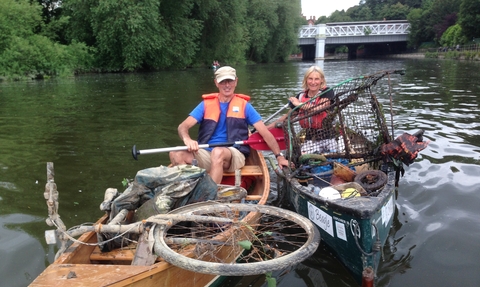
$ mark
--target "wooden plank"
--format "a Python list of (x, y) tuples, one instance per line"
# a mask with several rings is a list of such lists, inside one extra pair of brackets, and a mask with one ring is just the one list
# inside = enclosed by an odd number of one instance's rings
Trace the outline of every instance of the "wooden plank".
[(247, 195), (245, 199), (246, 200), (248, 201), (261, 200), (262, 196), (263, 195)]
[[(245, 165), (245, 166), (241, 168), (241, 175), (244, 176), (258, 176), (263, 175), (262, 169), (257, 165)], [(224, 172), (224, 176), (235, 176), (235, 173), (233, 172)]]
[(99, 248), (97, 246), (93, 251), (90, 256), (90, 260), (93, 261), (125, 261), (129, 263), (132, 261), (135, 255), (135, 249), (115, 249), (109, 252), (101, 252)]

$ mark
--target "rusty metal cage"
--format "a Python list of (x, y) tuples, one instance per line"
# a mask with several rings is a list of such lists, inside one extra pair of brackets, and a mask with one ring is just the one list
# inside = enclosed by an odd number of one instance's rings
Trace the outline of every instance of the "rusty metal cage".
[[(330, 159), (343, 159), (349, 162), (356, 159), (363, 162), (378, 159), (378, 151), (381, 145), (392, 141), (393, 133), (393, 126), (390, 130), (383, 109), (372, 90), (379, 80), (393, 73), (402, 75), (403, 71), (384, 71), (371, 75), (348, 79), (292, 109), (283, 123), (283, 127), (287, 146), (287, 157), (298, 167), (303, 164), (301, 159), (308, 155), (321, 155)], [(334, 97), (330, 100), (330, 104), (324, 107), (319, 107), (319, 101), (326, 92), (334, 91)]]

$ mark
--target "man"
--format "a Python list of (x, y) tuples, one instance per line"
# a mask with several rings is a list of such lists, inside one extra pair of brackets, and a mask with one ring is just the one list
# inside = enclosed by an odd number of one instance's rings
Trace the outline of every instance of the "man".
[[(214, 82), (218, 89), (218, 93), (207, 94), (202, 96), (203, 100), (178, 127), (178, 134), (188, 148), (188, 151), (176, 151), (170, 152), (170, 159), (173, 165), (186, 164), (191, 164), (193, 159), (197, 159), (199, 167), (205, 168), (215, 182), (220, 184), (224, 171), (232, 172), (245, 165), (245, 159), (249, 154), (249, 146), (245, 145), (230, 147), (218, 147), (206, 149), (199, 149), (199, 144), (209, 144), (247, 140), (249, 135), (248, 125), (252, 125), (264, 139), (269, 147), (275, 155), (280, 166), (288, 166), (288, 162), (280, 151), (278, 143), (262, 121), (259, 114), (248, 101), (251, 97), (234, 93), (238, 80), (235, 69), (227, 65), (216, 70)], [(198, 123), (200, 124), (198, 141), (192, 139), (189, 134), (189, 129)]]

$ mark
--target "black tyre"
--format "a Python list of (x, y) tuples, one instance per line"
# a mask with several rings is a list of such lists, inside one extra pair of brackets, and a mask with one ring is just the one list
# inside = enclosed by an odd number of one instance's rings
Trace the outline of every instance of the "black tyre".
[(359, 184), (369, 193), (380, 189), (386, 185), (388, 177), (385, 173), (379, 170), (369, 170), (361, 172), (355, 176), (354, 181), (355, 182)]

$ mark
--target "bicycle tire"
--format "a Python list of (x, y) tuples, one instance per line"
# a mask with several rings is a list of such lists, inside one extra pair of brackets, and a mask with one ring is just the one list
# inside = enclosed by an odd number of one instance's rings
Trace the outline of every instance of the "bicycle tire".
[[(192, 223), (194, 232), (190, 233), (189, 227), (184, 226), (186, 222), (177, 222), (168, 226), (158, 224), (154, 230), (155, 241), (154, 246), (155, 253), (166, 261), (181, 268), (200, 273), (227, 276), (242, 276), (255, 275), (286, 268), (310, 257), (316, 250), (320, 242), (320, 235), (317, 229), (310, 220), (292, 211), (271, 206), (248, 204), (203, 202), (196, 204), (191, 204), (177, 209), (173, 213), (214, 215), (222, 214), (225, 218), (227, 213), (238, 220), (238, 214), (247, 214), (244, 218), (229, 226), (223, 224), (214, 226), (201, 223)], [(178, 234), (177, 228), (185, 229), (186, 233), (180, 233), (181, 237), (187, 234), (195, 234), (198, 238), (191, 239), (192, 244), (187, 244), (171, 243)], [(246, 237), (252, 237), (253, 251), (247, 252), (238, 244)], [(257, 256), (266, 250), (263, 261), (248, 261)], [(282, 229), (303, 230), (296, 234), (282, 233)], [(267, 219), (275, 220), (270, 223), (255, 222), (255, 220), (263, 220)], [(287, 245), (295, 250), (286, 250)], [(260, 244), (262, 251), (254, 245)], [(218, 258), (216, 254), (221, 254), (222, 258)], [(182, 238), (184, 243), (188, 239)], [(201, 239), (200, 235), (206, 237)], [(214, 234), (210, 234), (213, 229)]]

